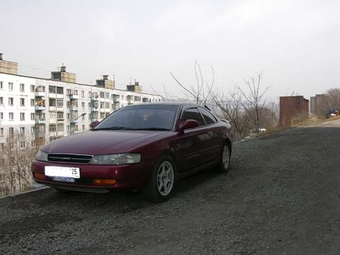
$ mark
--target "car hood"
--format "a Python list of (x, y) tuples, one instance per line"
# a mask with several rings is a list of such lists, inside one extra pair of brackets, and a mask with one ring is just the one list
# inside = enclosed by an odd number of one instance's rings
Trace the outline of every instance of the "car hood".
[(121, 130), (117, 131), (107, 130), (99, 130), (97, 131), (89, 131), (59, 139), (45, 146), (45, 147), (42, 149), (48, 153), (61, 153), (84, 154), (92, 154), (90, 155), (117, 153), (128, 152), (130, 149), (135, 148), (153, 140), (157, 137), (163, 135), (167, 131), (125, 131)]

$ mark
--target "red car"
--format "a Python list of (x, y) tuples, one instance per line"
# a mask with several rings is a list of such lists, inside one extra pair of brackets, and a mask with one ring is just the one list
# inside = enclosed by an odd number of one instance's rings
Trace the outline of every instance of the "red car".
[(41, 148), (32, 164), (32, 171), (34, 180), (39, 183), (51, 186), (58, 190), (66, 190), (96, 192), (105, 192), (124, 189), (141, 189), (153, 202), (161, 202), (167, 200), (172, 193), (175, 182), (179, 179), (208, 167), (215, 166), (221, 173), (229, 170), (232, 147), (231, 128), (227, 121), (219, 119), (206, 108), (197, 105), (178, 103), (151, 103), (126, 106), (114, 112), (89, 131), (59, 139)]

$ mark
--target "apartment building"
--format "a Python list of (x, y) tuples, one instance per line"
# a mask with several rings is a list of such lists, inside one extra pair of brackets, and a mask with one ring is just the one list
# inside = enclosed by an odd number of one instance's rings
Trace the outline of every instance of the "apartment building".
[[(71, 135), (88, 130), (92, 121), (101, 120), (118, 108), (131, 104), (138, 103), (157, 102), (163, 100), (160, 96), (141, 92), (142, 88), (138, 82), (126, 86), (126, 90), (115, 88), (115, 80), (110, 80), (108, 75), (104, 75), (97, 80), (95, 85), (76, 83), (76, 74), (67, 72), (65, 66), (61, 66), (60, 70), (51, 72), (51, 78), (30, 77), (18, 74), (18, 64), (14, 62), (6, 61), (2, 59), (2, 55), (0, 52), (0, 151), (4, 146), (9, 135), (20, 134), (24, 138), (21, 145), (24, 149), (30, 142), (30, 146), (44, 144), (65, 136)], [(0, 194), (1, 192), (1, 182), (5, 180), (0, 168)]]

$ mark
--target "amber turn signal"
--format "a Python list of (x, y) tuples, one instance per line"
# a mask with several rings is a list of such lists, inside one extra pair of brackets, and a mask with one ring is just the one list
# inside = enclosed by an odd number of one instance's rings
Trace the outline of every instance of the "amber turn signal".
[(112, 185), (116, 184), (116, 180), (114, 179), (93, 179), (93, 184), (98, 185)]
[(46, 178), (47, 177), (43, 174), (39, 173), (35, 173), (33, 174), (35, 178), (41, 180), (45, 180)]

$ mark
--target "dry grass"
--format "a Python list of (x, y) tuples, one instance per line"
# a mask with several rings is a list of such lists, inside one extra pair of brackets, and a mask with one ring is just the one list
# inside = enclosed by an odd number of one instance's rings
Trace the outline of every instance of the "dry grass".
[(332, 121), (332, 120), (336, 120), (340, 119), (340, 116), (336, 116), (332, 117), (325, 119), (327, 118), (321, 118), (314, 116), (307, 119), (302, 120), (298, 120), (291, 126), (294, 127), (300, 127), (311, 126), (321, 124), (325, 122)]
[[(317, 125), (326, 122), (340, 119), (340, 116), (336, 116), (328, 118), (321, 118), (314, 116), (307, 119), (295, 119), (293, 122), (292, 126), (286, 127), (279, 127), (279, 126), (268, 129), (265, 132), (256, 134), (254, 137), (260, 137), (266, 135), (271, 134), (282, 131), (287, 130), (293, 128), (300, 127), (304, 127)], [(249, 136), (245, 138), (252, 138)]]

